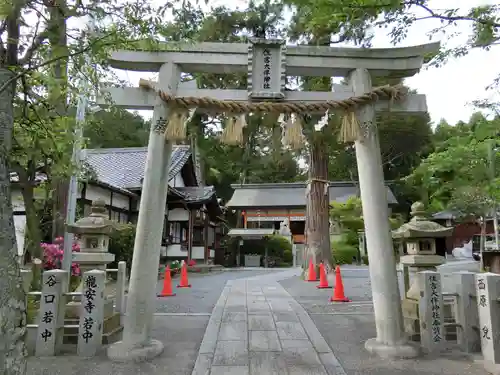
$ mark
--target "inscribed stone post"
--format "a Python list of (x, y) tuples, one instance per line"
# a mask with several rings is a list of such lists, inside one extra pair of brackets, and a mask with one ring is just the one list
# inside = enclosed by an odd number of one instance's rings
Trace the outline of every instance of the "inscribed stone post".
[(62, 344), (63, 337), (65, 305), (66, 297), (65, 299), (64, 294), (67, 290), (69, 273), (67, 271), (59, 270), (50, 270), (43, 273), (42, 295), (41, 296), (38, 320), (38, 327), (35, 351), (35, 356), (52, 356), (56, 354)]
[[(116, 361), (143, 360), (157, 356), (163, 349), (163, 345), (160, 341), (151, 339), (151, 326), (155, 309), (155, 286), (157, 282), (157, 271), (160, 257), (161, 240), (166, 210), (166, 201), (168, 185), (168, 169), (170, 157), (171, 144), (165, 141), (165, 133), (169, 112), (168, 108), (158, 95), (155, 102), (151, 129), (149, 138), (148, 147), (137, 226), (127, 302), (127, 313), (124, 320), (123, 339), (109, 347), (107, 353), (109, 358)], [(175, 94), (180, 77), (180, 70), (178, 66), (170, 62), (166, 62), (160, 69), (159, 74), (158, 88), (169, 94)]]
[(475, 275), (476, 281), (477, 302), (479, 319), (479, 329), (481, 340), (481, 346), (485, 367), (490, 367), (500, 364), (500, 330), (499, 307), (497, 300), (500, 290), (499, 286), (500, 280), (500, 275), (491, 273), (481, 273)]
[(82, 286), (82, 295), (80, 311), (80, 321), (78, 335), (78, 344), (77, 351), (79, 356), (86, 357), (90, 357), (94, 356), (102, 346), (102, 341), (104, 314), (104, 293), (106, 277), (106, 272), (101, 270), (92, 270), (84, 273)]
[[(382, 166), (378, 133), (375, 121), (375, 106), (371, 103), (358, 108), (357, 115), (361, 128), (361, 139), (355, 142), (356, 155), (362, 204), (369, 263), (377, 337), (366, 342), (365, 347), (368, 351), (377, 353), (382, 356), (391, 357), (410, 357), (418, 355), (416, 348), (406, 344), (406, 335), (404, 331), (402, 311), (390, 225), (387, 196)], [(372, 89), (370, 74), (367, 69), (358, 68), (349, 73), (349, 83), (355, 96), (363, 95)]]
[(453, 275), (456, 287), (457, 297), (457, 323), (460, 324), (461, 328), (457, 329), (457, 341), (463, 351), (467, 353), (471, 353), (479, 351), (480, 347), (480, 340), (477, 328), (479, 326), (478, 309), (476, 304), (472, 297), (476, 295), (475, 278), (475, 274), (471, 272), (463, 271), (452, 274)]
[(421, 346), (429, 353), (439, 351), (445, 341), (444, 324), (444, 318), (443, 299), (441, 281), (441, 277), (438, 272), (430, 271), (424, 271), (418, 273), (421, 296), (419, 303), (420, 335), (421, 341)]
[(127, 279), (126, 272), (126, 263), (127, 262), (123, 261), (118, 262), (117, 281), (116, 294), (115, 307), (115, 311), (123, 316), (125, 312), (125, 301), (126, 277)]

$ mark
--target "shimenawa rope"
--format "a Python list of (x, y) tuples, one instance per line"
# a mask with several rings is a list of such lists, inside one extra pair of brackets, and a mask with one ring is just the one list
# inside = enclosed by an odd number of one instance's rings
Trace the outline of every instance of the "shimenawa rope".
[[(361, 95), (338, 101), (326, 101), (321, 103), (287, 102), (241, 102), (230, 100), (223, 101), (207, 97), (176, 97), (156, 88), (155, 82), (140, 78), (139, 87), (155, 91), (163, 101), (172, 106), (174, 110), (173, 116), (178, 117), (173, 121), (169, 121), (165, 135), (167, 139), (178, 140), (185, 132), (185, 117), (179, 114), (189, 109), (198, 108), (208, 109), (217, 113), (229, 113), (230, 117), (224, 130), (222, 137), (225, 143), (234, 144), (242, 144), (243, 140), (242, 129), (246, 126), (245, 113), (256, 112), (276, 112), (284, 114), (294, 114), (294, 121), (288, 121), (283, 130), (284, 143), (295, 149), (299, 147), (298, 142), (304, 143), (297, 134), (298, 130), (302, 135), (302, 123), (299, 115), (312, 112), (324, 112), (334, 110), (340, 110), (345, 113), (340, 130), (339, 139), (344, 142), (351, 142), (360, 138), (360, 128), (354, 110), (361, 105), (376, 101), (382, 98), (389, 99), (391, 103), (402, 98), (407, 93), (407, 89), (401, 85), (392, 86), (388, 85), (375, 88), (371, 91)], [(178, 128), (168, 130), (169, 126)]]

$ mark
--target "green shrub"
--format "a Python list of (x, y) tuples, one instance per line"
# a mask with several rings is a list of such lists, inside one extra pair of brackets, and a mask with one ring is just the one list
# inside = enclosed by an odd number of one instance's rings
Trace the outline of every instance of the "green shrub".
[(263, 240), (264, 244), (268, 250), (268, 255), (277, 257), (285, 259), (285, 252), (289, 252), (291, 256), (292, 249), (292, 245), (288, 239), (282, 236), (276, 235), (272, 235), (274, 236), (270, 236)]
[[(248, 240), (244, 240), (240, 250), (241, 250), (241, 254), (255, 254), (265, 256), (266, 246), (268, 251), (268, 256), (272, 256), (284, 259), (284, 254), (288, 249), (291, 255), (292, 248), (292, 244), (285, 237), (277, 235), (273, 235), (262, 239)], [(238, 248), (240, 239), (238, 237), (228, 241), (228, 245), (234, 252)]]
[(293, 261), (293, 254), (291, 249), (285, 249), (283, 253), (283, 262), (290, 263), (290, 265)]
[(110, 237), (109, 252), (115, 255), (115, 260), (110, 264), (109, 268), (116, 268), (119, 261), (125, 261), (127, 265), (127, 269), (130, 269), (132, 262), (134, 245), (136, 230), (136, 226), (130, 223), (126, 224), (117, 224), (115, 225), (115, 229), (112, 233)]
[(366, 256), (362, 256), (362, 261), (364, 265), (369, 265), (369, 263), (368, 256), (364, 255)]
[(344, 264), (351, 264), (356, 261), (358, 254), (358, 250), (356, 247), (349, 244), (342, 240), (333, 243), (332, 248), (332, 253), (335, 264), (341, 265)]
[(277, 261), (276, 263), (276, 267), (281, 268), (287, 268), (292, 266), (292, 263), (291, 262)]

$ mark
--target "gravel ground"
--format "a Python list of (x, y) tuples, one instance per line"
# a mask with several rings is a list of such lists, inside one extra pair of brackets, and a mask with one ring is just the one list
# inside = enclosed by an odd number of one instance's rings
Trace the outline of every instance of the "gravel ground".
[(114, 363), (108, 360), (104, 351), (94, 358), (84, 358), (73, 355), (40, 358), (28, 357), (28, 364), (27, 375), (167, 375), (190, 375), (198, 354), (199, 347), (204, 334), (209, 317), (175, 316), (154, 316), (152, 336), (163, 342), (165, 349), (159, 356), (147, 362), (141, 363)]
[[(188, 275), (191, 288), (175, 288), (179, 281), (179, 277), (173, 278), (173, 286), (176, 297), (160, 298), (157, 299), (157, 313), (211, 313), (227, 281), (266, 274), (278, 272), (283, 270), (277, 269), (274, 271), (227, 271), (211, 274), (192, 274)], [(157, 295), (162, 290), (163, 280), (159, 280), (157, 287)]]
[[(280, 282), (287, 291), (310, 313), (328, 313), (340, 310), (351, 309), (350, 305), (338, 304), (330, 304), (329, 300), (333, 293), (333, 289), (316, 289), (317, 283), (311, 283), (305, 282), (297, 278), (291, 278)], [(354, 302), (352, 304), (362, 304), (371, 303), (372, 297), (368, 269), (366, 268), (358, 269), (342, 269), (341, 273), (343, 280), (345, 295)], [(331, 281), (329, 285), (334, 285)]]
[(316, 283), (307, 283), (297, 277), (280, 281), (281, 285), (304, 307), (344, 368), (348, 375), (415, 375), (419, 374), (436, 375), (486, 375), (487, 373), (481, 365), (473, 362), (472, 358), (455, 351), (440, 353), (439, 357), (424, 357), (417, 360), (383, 360), (376, 356), (370, 355), (364, 348), (365, 341), (376, 336), (368, 269), (354, 268), (342, 269), (345, 294), (354, 302), (348, 303), (330, 303), (328, 298), (332, 295), (333, 289), (316, 289)]

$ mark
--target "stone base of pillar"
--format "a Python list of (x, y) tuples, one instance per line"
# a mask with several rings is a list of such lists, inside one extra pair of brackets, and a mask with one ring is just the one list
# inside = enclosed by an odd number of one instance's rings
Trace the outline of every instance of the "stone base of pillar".
[(494, 362), (484, 360), (479, 354), (476, 359), (475, 357), (473, 361), (479, 364), (483, 364), (484, 367), (487, 372), (493, 375), (500, 375), (500, 365), (498, 364), (492, 363)]
[(157, 340), (152, 340), (145, 345), (138, 347), (129, 347), (131, 346), (123, 341), (117, 342), (109, 346), (107, 350), (107, 355), (110, 360), (114, 362), (143, 362), (158, 356), (163, 352), (164, 348), (163, 343)]
[(375, 338), (369, 339), (365, 342), (365, 349), (369, 352), (383, 358), (394, 359), (398, 358), (402, 359), (406, 359), (413, 358), (420, 356), (421, 352), (420, 347), (405, 341), (395, 345), (388, 345), (380, 342)]

